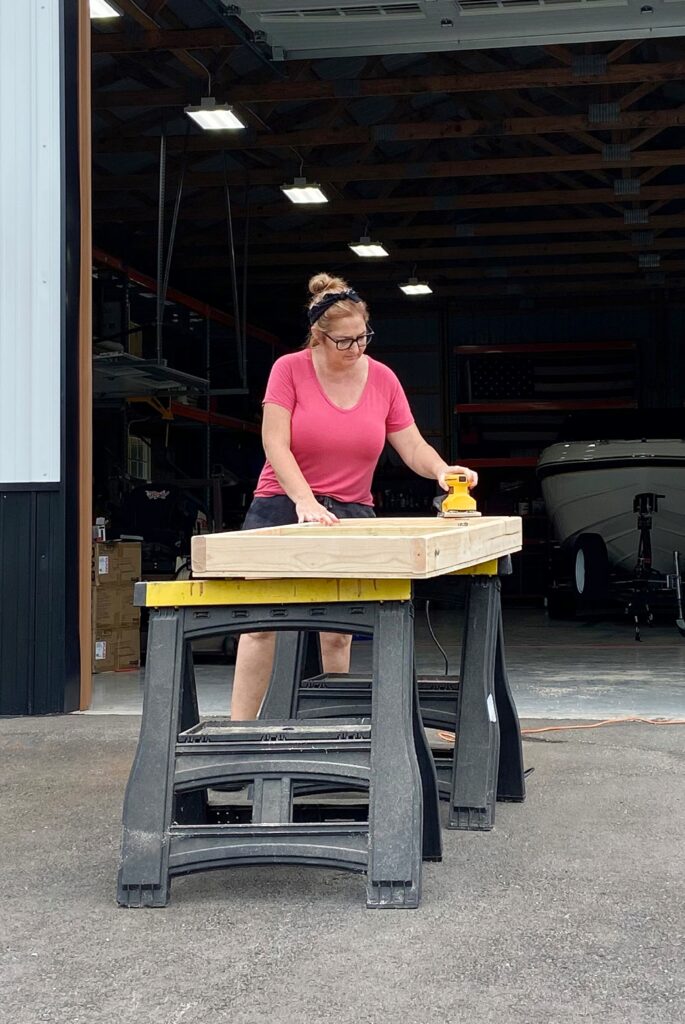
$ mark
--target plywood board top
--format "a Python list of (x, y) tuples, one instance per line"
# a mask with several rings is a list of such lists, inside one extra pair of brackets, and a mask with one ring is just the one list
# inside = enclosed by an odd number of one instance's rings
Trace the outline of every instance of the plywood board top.
[(334, 526), (304, 524), (199, 536), (192, 539), (192, 571), (196, 578), (369, 578), (424, 579), (447, 574), (521, 550), (521, 517), (482, 517), (459, 519), (422, 517), (344, 520)]

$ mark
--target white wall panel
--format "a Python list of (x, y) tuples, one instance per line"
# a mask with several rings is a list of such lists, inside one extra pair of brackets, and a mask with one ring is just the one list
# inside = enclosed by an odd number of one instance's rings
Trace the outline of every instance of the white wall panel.
[(62, 283), (61, 278), (61, 149), (59, 0), (0, 0), (0, 483), (46, 483), (60, 480), (60, 367)]

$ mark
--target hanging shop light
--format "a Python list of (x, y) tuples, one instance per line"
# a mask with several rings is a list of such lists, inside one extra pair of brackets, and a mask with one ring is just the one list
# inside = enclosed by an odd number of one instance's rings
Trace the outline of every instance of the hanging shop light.
[(417, 277), (410, 277), (406, 283), (398, 285), (404, 294), (410, 296), (415, 296), (432, 294), (432, 289), (427, 282), (420, 282)]
[(349, 248), (358, 256), (362, 258), (378, 258), (387, 257), (389, 253), (380, 242), (372, 242), (369, 236), (365, 235), (360, 237), (359, 241), (354, 243), (349, 243)]
[(319, 185), (314, 183), (308, 183), (305, 177), (295, 177), (292, 185), (285, 185), (281, 186), (281, 190), (293, 204), (307, 205), (327, 203), (328, 199), (321, 189)]
[(108, 0), (90, 0), (90, 18), (94, 20), (99, 19), (107, 19), (122, 16), (120, 11), (115, 8)]
[(246, 127), (233, 111), (232, 107), (227, 104), (218, 104), (212, 96), (202, 98), (199, 106), (189, 106), (185, 107), (185, 113), (204, 130), (242, 130)]

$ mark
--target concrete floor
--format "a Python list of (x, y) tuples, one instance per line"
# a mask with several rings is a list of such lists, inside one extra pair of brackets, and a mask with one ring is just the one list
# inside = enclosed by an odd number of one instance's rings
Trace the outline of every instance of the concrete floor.
[(445, 832), (445, 861), (425, 866), (423, 906), (412, 912), (374, 912), (365, 910), (363, 878), (353, 874), (288, 867), (223, 871), (174, 880), (171, 905), (161, 910), (122, 910), (114, 903), (122, 797), (137, 737), (139, 718), (122, 715), (0, 720), (2, 911), (0, 915), (0, 1019), (15, 1024), (371, 1024), (581, 1024), (681, 1024), (685, 1017), (685, 890), (682, 855), (685, 842), (685, 728), (628, 725), (533, 736), (524, 745), (527, 766), (534, 768), (525, 805), (498, 805), (496, 828), (490, 833)]
[[(591, 623), (580, 621), (550, 622), (541, 609), (509, 608), (504, 615), (507, 661), (512, 688), (520, 715), (529, 718), (596, 719), (634, 715), (646, 717), (685, 717), (685, 641), (669, 621), (643, 631), (643, 643), (634, 642), (631, 625), (619, 619)], [(142, 672), (98, 674), (95, 678), (91, 714), (140, 714), (142, 707)], [(198, 694), (202, 715), (229, 712), (232, 665), (200, 664), (197, 670)], [(459, 669), (460, 612), (436, 611), (432, 616), (435, 632), (448, 654), (451, 672)], [(417, 612), (417, 663), (420, 671), (444, 672), (444, 663), (429, 634), (423, 613)], [(355, 671), (370, 671), (371, 643), (363, 642), (354, 645), (352, 666)]]
[[(354, 1024), (490, 1024), (681, 1024), (685, 1017), (685, 887), (681, 857), (685, 841), (685, 727), (631, 725), (524, 735), (524, 756), (530, 774), (525, 805), (498, 804), (495, 830), (482, 834), (445, 831), (444, 863), (425, 865), (423, 901), (419, 911), (386, 913), (365, 910), (363, 877), (342, 872), (281, 866), (215, 872), (174, 880), (169, 908), (126, 912), (115, 905), (122, 799), (138, 734), (142, 687), (140, 673), (97, 675), (92, 713), (57, 718), (0, 720), (2, 911), (0, 915), (0, 1020), (21, 1024)], [(511, 681), (524, 724), (539, 729), (547, 719), (622, 717), (685, 717), (685, 645), (672, 626), (659, 625), (635, 645), (629, 628), (617, 623), (549, 623), (539, 611), (507, 610), (505, 624)], [(230, 701), (230, 668), (217, 664), (199, 666), (201, 712), (226, 712)], [(452, 612), (433, 617), (453, 670), (458, 670), (458, 633)], [(419, 670), (441, 671), (442, 661), (421, 619), (416, 630)], [(354, 668), (368, 670), (370, 643), (355, 644)]]

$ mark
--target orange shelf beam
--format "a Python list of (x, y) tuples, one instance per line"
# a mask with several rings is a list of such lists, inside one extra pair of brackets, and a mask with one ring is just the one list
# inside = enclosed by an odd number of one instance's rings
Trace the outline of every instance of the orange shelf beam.
[[(231, 327), (235, 327), (235, 318), (227, 313), (177, 290), (169, 288), (167, 292), (167, 298), (180, 304), (190, 309), (209, 320)], [(133, 282), (156, 294), (157, 286), (155, 279), (131, 267), (119, 259), (97, 248), (93, 248), (93, 260), (96, 264), (116, 270), (124, 274)], [(247, 332), (250, 337), (270, 345), (283, 352), (291, 351), (281, 341), (278, 337), (265, 330), (247, 324)]]

